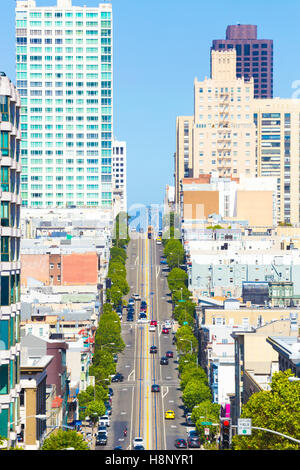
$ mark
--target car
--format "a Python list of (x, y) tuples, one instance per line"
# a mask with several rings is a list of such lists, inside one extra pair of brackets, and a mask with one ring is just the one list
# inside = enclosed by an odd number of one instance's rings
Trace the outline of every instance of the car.
[(140, 445), (136, 446), (135, 446), (133, 450), (145, 450), (144, 446)]
[(110, 425), (110, 420), (109, 416), (105, 415), (103, 416), (101, 416), (98, 421), (98, 425), (101, 426), (105, 426), (109, 427)]
[(200, 440), (199, 436), (195, 437), (188, 438), (187, 443), (188, 443), (188, 447), (191, 448), (200, 448), (201, 446)]
[(150, 324), (149, 328), (149, 332), (155, 332), (156, 331), (156, 327), (155, 326)]
[(169, 410), (165, 412), (165, 419), (175, 419), (175, 412), (173, 410)]
[(112, 397), (114, 394), (113, 390), (110, 386), (108, 389), (108, 393), (109, 397)]
[(116, 354), (114, 354), (113, 359), (115, 363), (118, 362), (118, 355)]
[(151, 392), (160, 392), (160, 386), (157, 384), (153, 384), (151, 388)]
[(150, 353), (157, 353), (158, 348), (154, 345), (153, 344), (150, 348)]
[(134, 317), (132, 316), (128, 317), (127, 316), (127, 321), (131, 322), (134, 321)]
[(138, 319), (138, 323), (148, 323), (148, 319), (145, 317), (140, 318)]
[(164, 323), (163, 327), (166, 328), (171, 329), (171, 325), (172, 326), (170, 321), (168, 320), (167, 319)]
[(188, 412), (185, 417), (186, 417), (186, 425), (191, 426), (194, 424), (191, 418), (191, 414), (192, 413)]
[(98, 432), (96, 436), (96, 445), (106, 445), (107, 443), (107, 433), (102, 432)]
[(107, 415), (111, 415), (112, 411), (112, 408), (110, 404), (105, 404), (106, 410), (105, 414)]
[(139, 294), (135, 293), (134, 295), (133, 293), (133, 298), (137, 301), (141, 300), (141, 298)]
[(128, 301), (128, 305), (134, 305), (135, 302), (133, 298), (130, 298)]
[(99, 425), (97, 430), (99, 434), (99, 432), (100, 432), (108, 434), (107, 433), (107, 427), (104, 425)]
[(166, 357), (169, 358), (173, 358), (173, 351), (167, 351), (166, 353)]
[(157, 245), (161, 245), (162, 244), (161, 240), (158, 240), (157, 238), (156, 243)]
[(140, 312), (139, 316), (140, 320), (142, 318), (147, 318), (147, 316), (145, 312)]
[(174, 444), (176, 448), (187, 448), (187, 441), (184, 439), (176, 439)]
[(118, 451), (119, 450), (123, 450), (122, 446), (117, 446), (113, 449)]
[(127, 307), (127, 314), (131, 313), (134, 314), (135, 313), (135, 309), (133, 307), (129, 307), (128, 309)]
[(163, 356), (164, 357), (161, 357), (160, 361), (160, 365), (168, 365), (169, 362), (167, 357)]
[(167, 265), (167, 260), (163, 259), (161, 259), (160, 264), (165, 265)]
[(151, 320), (150, 325), (153, 326), (157, 327), (157, 321), (155, 320)]
[(111, 381), (114, 382), (121, 382), (125, 379), (124, 378), (123, 374), (119, 373), (117, 373), (112, 377)]
[(144, 448), (144, 439), (141, 437), (135, 437), (133, 440), (133, 448), (135, 448), (137, 446), (143, 446)]
[(147, 309), (147, 305), (146, 301), (141, 301), (140, 308), (141, 311), (145, 311), (146, 313)]
[(163, 334), (169, 334), (169, 329), (164, 327), (163, 326), (162, 333)]

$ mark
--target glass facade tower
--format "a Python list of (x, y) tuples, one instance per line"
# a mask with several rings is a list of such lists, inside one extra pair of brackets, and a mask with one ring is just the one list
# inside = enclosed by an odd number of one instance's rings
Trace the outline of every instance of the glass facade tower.
[(110, 3), (105, 3), (93, 8), (85, 6), (72, 6), (71, 0), (57, 0), (57, 6), (37, 7), (35, 0), (19, 0), (16, 7), (16, 81), (22, 104), (21, 119), (22, 142), (21, 146), (22, 174), (21, 188), (23, 205), (30, 207), (69, 207), (67, 206), (110, 208), (112, 204), (112, 153), (113, 119), (112, 7)]

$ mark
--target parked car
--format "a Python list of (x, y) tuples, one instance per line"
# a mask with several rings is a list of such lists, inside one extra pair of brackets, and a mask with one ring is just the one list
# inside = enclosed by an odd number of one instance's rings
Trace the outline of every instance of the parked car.
[(110, 386), (108, 389), (109, 398), (110, 396), (111, 398), (114, 394), (113, 390)]
[(116, 354), (114, 354), (113, 359), (115, 363), (118, 362), (118, 355)]
[(187, 441), (189, 449), (190, 448), (200, 448), (201, 446), (200, 440), (199, 436), (195, 437), (189, 437)]
[(98, 425), (98, 427), (97, 431), (100, 432), (107, 433), (107, 429), (106, 425)]
[(161, 357), (160, 361), (160, 365), (168, 365), (169, 361), (168, 363), (168, 358), (164, 356), (162, 357)]
[(109, 416), (105, 415), (103, 416), (101, 416), (98, 421), (98, 425), (101, 426), (105, 426), (109, 427), (110, 425), (110, 420)]
[(190, 426), (194, 425), (194, 424), (191, 418), (191, 414), (190, 412), (186, 414), (186, 425)]
[(133, 298), (137, 301), (141, 300), (141, 298), (139, 294), (135, 293), (134, 295), (133, 293)]
[(166, 353), (166, 357), (169, 358), (173, 358), (173, 351), (167, 351)]
[(96, 436), (96, 445), (106, 445), (107, 443), (107, 433), (102, 432), (98, 432)]
[(123, 374), (119, 373), (117, 373), (112, 377), (111, 381), (114, 382), (123, 382), (124, 378)]
[(176, 448), (187, 448), (187, 441), (184, 439), (176, 439), (174, 444)]
[(171, 329), (171, 325), (172, 326), (170, 321), (168, 320), (167, 319), (164, 323), (163, 327), (166, 328)]

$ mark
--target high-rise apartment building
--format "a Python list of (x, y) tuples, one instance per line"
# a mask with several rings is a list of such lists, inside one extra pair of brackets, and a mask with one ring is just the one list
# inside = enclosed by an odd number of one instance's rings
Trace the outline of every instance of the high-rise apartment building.
[(227, 51), (211, 51), (212, 75), (203, 81), (194, 80), (194, 114), (193, 118), (181, 117), (177, 118), (177, 136), (175, 160), (175, 190), (176, 202), (179, 203), (180, 181), (183, 176), (196, 178), (202, 174), (210, 174), (217, 171), (220, 177), (239, 176), (255, 176), (256, 172), (255, 165), (255, 145), (256, 131), (253, 119), (253, 79), (247, 82), (241, 78), (236, 78), (235, 72), (236, 58), (236, 50)]
[(300, 224), (300, 213), (299, 209), (300, 201), (300, 157), (299, 153), (300, 145), (300, 99), (277, 99), (259, 100), (254, 100), (253, 110), (254, 114), (254, 121), (257, 127), (257, 172), (258, 176), (272, 176), (277, 178), (277, 195), (278, 221), (296, 224)]
[(1, 300), (0, 311), (0, 436), (6, 438), (9, 445), (15, 445), (17, 438), (17, 434), (20, 430), (19, 408), (20, 400), (19, 396), (20, 390), (20, 314), (21, 307), (20, 296), (20, 242), (21, 238), (20, 219), (21, 200), (20, 191), (21, 160), (20, 155), (20, 141), (21, 137), (20, 124), (20, 110), (21, 104), (20, 97), (15, 87), (3, 71), (0, 75), (0, 126), (1, 150), (0, 161), (1, 183), (0, 201), (1, 205), (1, 243), (0, 296)]
[(213, 41), (212, 50), (222, 51), (235, 49), (237, 54), (236, 71), (236, 77), (240, 78), (244, 77), (245, 81), (249, 81), (252, 76), (254, 81), (254, 98), (273, 98), (273, 41), (269, 39), (257, 39), (257, 25), (243, 25), (239, 24), (228, 26), (226, 32), (226, 39), (218, 39)]
[(110, 3), (100, 3), (98, 7), (80, 6), (72, 6), (71, 0), (57, 0), (57, 5), (38, 7), (35, 0), (18, 0), (16, 8), (16, 59), (17, 87), (21, 96), (22, 107), (21, 116), (22, 144), (21, 150), (22, 168), (22, 201), (24, 206), (37, 207), (58, 207), (75, 206), (110, 208), (112, 204), (113, 183), (112, 176), (113, 102), (112, 7)]
[(120, 200), (120, 211), (127, 212), (127, 149), (125, 141), (120, 141), (114, 140), (113, 143), (112, 171), (113, 177), (113, 191), (115, 195), (119, 194)]

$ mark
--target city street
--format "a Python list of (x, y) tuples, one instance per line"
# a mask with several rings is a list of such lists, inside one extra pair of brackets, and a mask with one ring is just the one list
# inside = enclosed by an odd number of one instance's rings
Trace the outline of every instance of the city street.
[[(186, 428), (183, 413), (178, 375), (176, 347), (172, 343), (174, 326), (173, 324), (169, 334), (162, 334), (162, 327), (165, 320), (172, 320), (172, 307), (168, 290), (167, 279), (167, 272), (163, 271), (160, 262), (163, 251), (162, 245), (156, 245), (155, 241), (139, 235), (138, 239), (132, 239), (128, 247), (127, 272), (127, 278), (131, 289), (128, 298), (138, 292), (142, 300), (146, 300), (148, 306), (147, 313), (148, 323), (138, 323), (140, 301), (135, 301), (135, 315), (134, 322), (128, 322), (126, 318), (126, 309), (124, 309), (122, 324), (122, 334), (126, 347), (123, 353), (118, 356), (117, 371), (124, 375), (124, 382), (111, 384), (114, 392), (110, 427), (108, 429), (108, 442), (104, 449), (114, 449), (117, 445), (125, 449), (132, 449), (134, 437), (143, 437), (145, 449), (158, 450), (175, 449), (174, 442), (176, 438), (186, 438)], [(160, 358), (165, 355), (167, 351), (173, 351), (173, 358), (169, 359), (168, 365), (160, 365)], [(165, 413), (168, 409), (175, 412), (175, 419), (165, 420)], [(150, 320), (157, 320), (156, 332), (149, 331)], [(160, 386), (160, 392), (151, 392), (151, 387), (154, 383)], [(149, 348), (154, 345), (158, 348), (157, 353), (151, 354)], [(128, 430), (127, 437), (123, 433), (126, 426)]]

